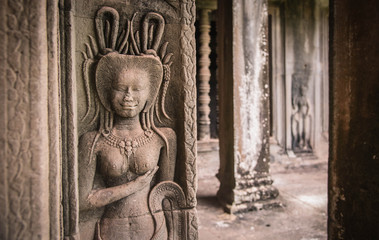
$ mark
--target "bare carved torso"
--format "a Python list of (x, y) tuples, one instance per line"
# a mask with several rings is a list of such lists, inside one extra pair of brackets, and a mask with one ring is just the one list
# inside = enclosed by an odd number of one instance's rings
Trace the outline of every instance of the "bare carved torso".
[[(99, 46), (99, 59), (91, 57), (84, 62), (84, 66), (91, 64), (96, 70), (94, 75), (89, 74), (91, 67), (85, 67), (85, 73), (87, 85), (88, 108), (84, 120), (90, 112), (90, 99), (91, 93), (88, 80), (94, 76), (97, 98), (102, 105), (91, 122), (98, 117), (99, 123), (97, 131), (87, 132), (81, 137), (79, 145), (79, 195), (81, 234), (80, 238), (109, 240), (114, 239), (150, 239), (159, 234), (164, 234), (158, 236), (167, 236), (167, 231), (163, 232), (155, 226), (153, 216), (149, 208), (149, 193), (153, 186), (160, 182), (174, 180), (176, 151), (176, 133), (170, 128), (157, 128), (156, 123), (169, 118), (164, 109), (164, 100), (170, 76), (171, 54), (166, 54), (167, 43), (163, 45), (158, 56), (157, 52), (163, 32), (164, 20), (162, 16), (156, 13), (148, 13), (143, 21), (143, 26), (148, 26), (153, 19), (158, 26), (156, 34), (150, 34), (142, 28), (142, 42), (150, 38), (151, 46), (142, 45), (143, 55), (137, 48), (128, 53), (123, 51), (124, 45), (133, 38), (129, 38), (129, 32), (125, 33), (119, 41), (125, 44), (119, 49), (114, 49), (118, 35), (117, 27), (112, 29), (112, 34), (104, 34), (104, 30), (109, 27), (104, 20), (111, 16), (113, 20), (119, 19), (117, 11), (108, 7), (104, 7), (99, 10), (95, 21)], [(110, 35), (115, 42), (109, 46), (105, 43)], [(138, 47), (135, 41), (130, 47)]]
[[(103, 136), (100, 138), (96, 148), (96, 153), (98, 164), (98, 170), (102, 177), (106, 187), (114, 187), (131, 181), (153, 169), (158, 165), (158, 162), (164, 143), (162, 139), (154, 133), (151, 142), (138, 148), (135, 154), (131, 155), (129, 158), (124, 154), (121, 153), (119, 148), (114, 147), (107, 144)], [(112, 218), (123, 218), (133, 216), (139, 216), (149, 214), (147, 202), (147, 196), (151, 186), (149, 184), (137, 192), (106, 206), (106, 209), (103, 217)], [(136, 207), (136, 203), (138, 203), (138, 207)]]

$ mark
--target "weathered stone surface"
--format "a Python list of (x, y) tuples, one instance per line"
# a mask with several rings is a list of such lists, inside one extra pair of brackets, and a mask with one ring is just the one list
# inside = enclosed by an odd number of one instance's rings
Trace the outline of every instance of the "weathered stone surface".
[(331, 1), (331, 46), (330, 57), (331, 107), (329, 173), (329, 198), (328, 239), (379, 239), (379, 231), (377, 222), (379, 217), (379, 174), (379, 143), (378, 139), (379, 127), (379, 83), (378, 79), (379, 73), (378, 47), (379, 31), (376, 25), (379, 21), (379, 6), (377, 1), (368, 0), (360, 3), (351, 1)]
[(269, 128), (268, 113), (269, 95), (267, 69), (267, 2), (232, 1), (227, 3), (219, 2), (219, 42), (219, 71), (220, 123), (220, 170), (218, 176), (221, 183), (218, 198), (227, 211), (233, 212), (253, 209), (255, 203), (275, 198), (278, 194), (277, 190), (272, 186), (272, 181), (269, 174), (269, 157), (268, 148)]

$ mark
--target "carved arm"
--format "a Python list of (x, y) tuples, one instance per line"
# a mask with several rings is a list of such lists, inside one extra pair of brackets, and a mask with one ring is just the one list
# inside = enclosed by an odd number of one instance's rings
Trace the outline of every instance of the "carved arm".
[(92, 190), (89, 195), (87, 199), (88, 203), (92, 206), (97, 208), (102, 207), (119, 200), (128, 196), (138, 191), (147, 185), (151, 182), (154, 175), (158, 169), (156, 166), (155, 168), (147, 172), (143, 175), (138, 177), (134, 180), (118, 186), (96, 190)]

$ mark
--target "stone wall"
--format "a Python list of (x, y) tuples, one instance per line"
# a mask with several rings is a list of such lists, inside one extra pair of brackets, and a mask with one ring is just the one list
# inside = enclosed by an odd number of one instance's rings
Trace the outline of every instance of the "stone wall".
[(272, 106), (272, 135), (279, 145), (288, 151), (294, 151), (300, 154), (313, 153), (320, 156), (325, 150), (327, 142), (328, 102), (327, 94), (328, 78), (328, 60), (327, 56), (328, 44), (328, 2), (308, 0), (306, 1), (269, 1), (269, 9), (271, 17), (271, 31), (272, 37), (271, 48), (272, 56), (270, 64), (271, 68)]

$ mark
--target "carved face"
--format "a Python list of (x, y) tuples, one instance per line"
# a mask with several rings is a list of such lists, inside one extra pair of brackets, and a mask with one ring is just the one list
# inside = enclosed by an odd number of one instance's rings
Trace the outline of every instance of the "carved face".
[(149, 96), (150, 91), (149, 84), (149, 75), (145, 70), (137, 68), (133, 68), (131, 69), (125, 69), (113, 80), (112, 85), (111, 103), (113, 111), (119, 116), (127, 118), (132, 118), (137, 116), (143, 109)]

